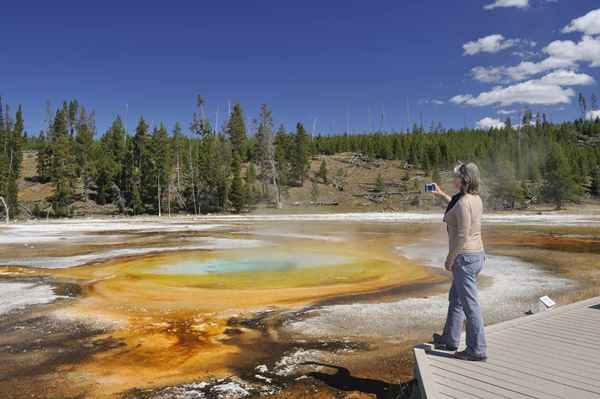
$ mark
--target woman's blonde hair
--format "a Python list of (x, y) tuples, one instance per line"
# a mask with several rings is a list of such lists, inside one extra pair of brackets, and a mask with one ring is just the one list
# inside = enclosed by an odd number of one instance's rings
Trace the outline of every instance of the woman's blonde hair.
[(454, 173), (461, 181), (461, 192), (471, 194), (479, 194), (479, 189), (481, 180), (480, 173), (479, 169), (475, 163), (469, 162), (471, 163), (461, 163), (457, 165), (454, 169)]

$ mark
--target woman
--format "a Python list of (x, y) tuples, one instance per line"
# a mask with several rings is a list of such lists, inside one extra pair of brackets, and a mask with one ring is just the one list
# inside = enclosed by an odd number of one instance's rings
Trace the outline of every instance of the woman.
[(458, 349), (463, 322), (466, 317), (466, 350), (455, 353), (455, 357), (462, 360), (477, 361), (485, 361), (487, 357), (483, 318), (478, 298), (477, 285), (477, 277), (483, 268), (485, 257), (481, 235), (482, 201), (479, 195), (480, 175), (478, 167), (473, 163), (458, 165), (454, 170), (454, 177), (453, 184), (459, 192), (452, 197), (445, 193), (436, 184), (434, 193), (449, 202), (444, 217), (447, 227), (449, 239), (449, 251), (444, 267), (453, 274), (453, 282), (450, 290), (448, 312), (443, 334), (433, 334), (433, 343), (437, 346), (454, 352)]

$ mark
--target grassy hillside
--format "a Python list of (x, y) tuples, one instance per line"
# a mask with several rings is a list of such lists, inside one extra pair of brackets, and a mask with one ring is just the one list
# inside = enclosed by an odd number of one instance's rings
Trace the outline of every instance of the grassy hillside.
[[(349, 152), (332, 156), (321, 156), (312, 158), (309, 176), (302, 187), (290, 187), (283, 196), (283, 210), (287, 212), (300, 211), (361, 211), (419, 209), (430, 209), (435, 206), (430, 195), (420, 193), (424, 184), (431, 179), (419, 170), (407, 169), (403, 161), (368, 161)], [(23, 163), (23, 172), (19, 182), (19, 199), (22, 205), (31, 211), (36, 203), (43, 208), (51, 195), (55, 192), (52, 183), (39, 183), (37, 176), (37, 153), (33, 151), (24, 152)], [(116, 212), (116, 206), (100, 206), (91, 201), (74, 203), (77, 215), (94, 214), (112, 214)], [(316, 177), (323, 159), (326, 163), (328, 171), (326, 183)], [(374, 192), (379, 175), (383, 180), (387, 194)], [(269, 210), (268, 206), (259, 204), (254, 211), (261, 212)], [(317, 184), (319, 196), (315, 202), (313, 182)]]
[[(386, 161), (381, 160), (369, 161), (351, 153), (345, 153), (332, 156), (324, 156), (314, 157), (311, 162), (310, 179), (301, 187), (289, 189), (289, 195), (284, 202), (285, 208), (302, 207), (322, 208), (329, 209), (334, 208), (340, 211), (361, 211), (385, 210), (430, 209), (435, 206), (432, 195), (422, 193), (423, 185), (432, 179), (422, 171), (409, 168), (403, 161), (392, 160)], [(323, 159), (326, 163), (328, 171), (328, 182), (326, 183), (316, 177)], [(317, 182), (319, 197), (316, 205), (313, 201), (313, 182)], [(384, 184), (384, 192), (377, 191), (377, 181), (380, 176)]]

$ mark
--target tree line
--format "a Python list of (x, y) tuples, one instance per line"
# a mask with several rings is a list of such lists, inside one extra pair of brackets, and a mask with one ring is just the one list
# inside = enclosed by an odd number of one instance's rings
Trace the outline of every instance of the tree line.
[(494, 208), (515, 208), (534, 202), (550, 202), (561, 208), (566, 202), (579, 200), (583, 194), (600, 197), (600, 118), (590, 120), (583, 117), (572, 122), (550, 123), (544, 115), (525, 110), (522, 119), (515, 126), (509, 117), (503, 127), (487, 130), (463, 128), (458, 130), (436, 127), (427, 132), (421, 127), (415, 125), (410, 133), (381, 133), (347, 134), (314, 138), (314, 147), (317, 153), (332, 154), (343, 152), (362, 152), (372, 158), (406, 160), (409, 164), (422, 169), (435, 181), (440, 182), (440, 170), (450, 170), (459, 161), (476, 161), (483, 171), (486, 206)]
[[(349, 152), (362, 153), (371, 158), (406, 161), (407, 165), (424, 170), (433, 180), (440, 180), (440, 173), (451, 168), (458, 160), (479, 162), (486, 178), (485, 192), (488, 206), (512, 208), (534, 201), (549, 201), (561, 208), (565, 202), (576, 200), (585, 193), (600, 196), (600, 120), (579, 119), (571, 122), (551, 123), (542, 115), (526, 111), (516, 126), (508, 118), (503, 128), (486, 131), (478, 129), (444, 129), (438, 126), (427, 131), (421, 126), (414, 126), (411, 132), (372, 132), (332, 135), (309, 134), (302, 123), (298, 123), (294, 131), (288, 131), (282, 126), (275, 128), (271, 111), (263, 104), (252, 126), (248, 127), (241, 104), (235, 103), (223, 127), (214, 127), (206, 116), (204, 99), (199, 95), (191, 124), (185, 128), (177, 122), (171, 129), (161, 123), (151, 125), (144, 117), (140, 118), (133, 132), (129, 132), (118, 115), (107, 130), (99, 135), (96, 130), (95, 115), (75, 100), (65, 102), (48, 116), (48, 124), (39, 135), (27, 137), (24, 131), (23, 111), (19, 107), (13, 119), (7, 107), (2, 107), (0, 129), (1, 158), (0, 194), (14, 214), (18, 214), (17, 187), (23, 148), (37, 150), (37, 179), (53, 186), (54, 192), (46, 204), (37, 204), (31, 212), (64, 217), (72, 215), (73, 204), (78, 201), (95, 201), (98, 205), (113, 204), (124, 214), (161, 214), (167, 212), (183, 212), (197, 214), (215, 212), (244, 212), (262, 202), (279, 208), (288, 188), (302, 186), (309, 175), (311, 156)], [(315, 178), (327, 183), (327, 165), (323, 163)]]
[(263, 201), (279, 206), (282, 194), (288, 187), (302, 184), (308, 170), (310, 153), (310, 137), (301, 122), (294, 133), (288, 133), (281, 128), (275, 132), (271, 113), (267, 106), (262, 106), (258, 117), (254, 122), (254, 134), (249, 135), (242, 106), (236, 102), (223, 128), (215, 129), (205, 114), (203, 97), (198, 97), (196, 110), (187, 131), (177, 122), (170, 130), (162, 123), (153, 126), (142, 116), (131, 135), (126, 129), (120, 116), (116, 117), (109, 129), (97, 138), (93, 111), (89, 112), (75, 100), (66, 102), (55, 112), (46, 129), (29, 141), (30, 148), (38, 150), (37, 172), (41, 182), (53, 184), (55, 190), (46, 209), (36, 209), (35, 213), (48, 212), (56, 216), (70, 216), (73, 202), (91, 200), (100, 205), (115, 204), (123, 214), (161, 214), (167, 212), (205, 213), (230, 211), (238, 213), (248, 209)]

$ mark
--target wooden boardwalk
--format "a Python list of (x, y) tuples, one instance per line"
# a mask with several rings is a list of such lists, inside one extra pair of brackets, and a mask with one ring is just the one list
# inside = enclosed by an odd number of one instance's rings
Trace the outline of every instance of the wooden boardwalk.
[[(416, 365), (415, 372), (423, 399), (600, 399), (600, 297), (556, 308), (549, 311), (508, 321), (486, 328), (486, 336), (488, 344), (488, 362), (463, 362), (452, 358), (451, 353), (433, 349), (430, 345), (422, 345), (415, 348)], [(464, 348), (464, 337), (460, 348)]]

